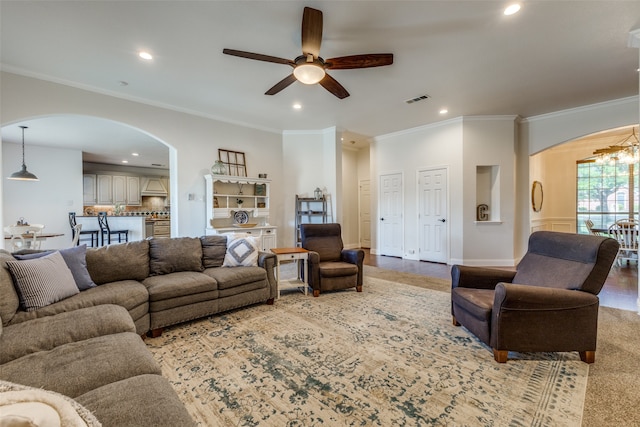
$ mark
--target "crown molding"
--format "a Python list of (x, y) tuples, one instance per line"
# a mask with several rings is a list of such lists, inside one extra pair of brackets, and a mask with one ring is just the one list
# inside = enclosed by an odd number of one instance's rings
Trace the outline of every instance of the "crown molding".
[(522, 123), (532, 123), (543, 120), (581, 113), (607, 108), (628, 104), (637, 105), (639, 101), (638, 95), (634, 96), (587, 105), (569, 109), (562, 110), (550, 113), (540, 114), (542, 115), (528, 117), (521, 120)]

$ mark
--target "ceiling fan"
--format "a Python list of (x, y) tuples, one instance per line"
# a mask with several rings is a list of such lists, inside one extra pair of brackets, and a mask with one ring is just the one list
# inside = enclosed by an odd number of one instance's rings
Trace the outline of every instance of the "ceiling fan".
[(305, 6), (303, 14), (301, 38), (302, 54), (293, 60), (249, 52), (223, 48), (223, 53), (229, 55), (292, 66), (294, 71), (267, 91), (265, 95), (274, 95), (287, 87), (297, 80), (305, 84), (314, 84), (318, 83), (338, 98), (343, 99), (349, 96), (349, 92), (324, 70), (368, 68), (389, 65), (393, 64), (393, 54), (388, 53), (378, 54), (365, 54), (340, 57), (324, 60), (319, 54), (322, 37), (323, 21), (322, 12)]

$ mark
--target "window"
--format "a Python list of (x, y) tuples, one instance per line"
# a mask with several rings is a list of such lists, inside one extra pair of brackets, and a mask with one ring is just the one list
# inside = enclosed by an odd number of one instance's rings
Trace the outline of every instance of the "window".
[(592, 159), (577, 161), (577, 198), (576, 221), (578, 233), (589, 234), (584, 221), (591, 220), (594, 228), (608, 228), (611, 224), (620, 219), (633, 218), (638, 219), (638, 192), (636, 183), (638, 178), (637, 169), (634, 164), (629, 164), (619, 161), (612, 163), (598, 163)]

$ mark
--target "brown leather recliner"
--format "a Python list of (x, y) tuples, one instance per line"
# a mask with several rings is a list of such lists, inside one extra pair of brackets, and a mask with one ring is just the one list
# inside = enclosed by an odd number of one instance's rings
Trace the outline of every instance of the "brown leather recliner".
[(364, 251), (360, 249), (344, 249), (341, 233), (341, 225), (336, 223), (326, 223), (324, 224), (301, 224), (300, 229), (302, 247), (310, 251), (309, 256), (309, 284), (312, 288), (314, 297), (319, 296), (321, 291), (340, 290), (355, 287), (358, 292), (362, 292)]
[(462, 325), (493, 349), (494, 357), (497, 362), (504, 363), (508, 358), (508, 351), (535, 352), (578, 351), (583, 362), (593, 363), (595, 359), (599, 302), (597, 295), (603, 286), (618, 251), (618, 242), (607, 237), (543, 231), (538, 231), (530, 235), (528, 250), (515, 271), (454, 265), (451, 271), (452, 276), (451, 307), (454, 326)]

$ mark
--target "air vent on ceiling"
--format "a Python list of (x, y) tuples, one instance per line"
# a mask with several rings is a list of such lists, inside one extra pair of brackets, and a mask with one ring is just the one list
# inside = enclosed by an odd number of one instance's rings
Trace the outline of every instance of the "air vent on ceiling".
[(428, 99), (429, 97), (429, 96), (425, 94), (405, 101), (407, 104), (411, 104), (417, 102)]

